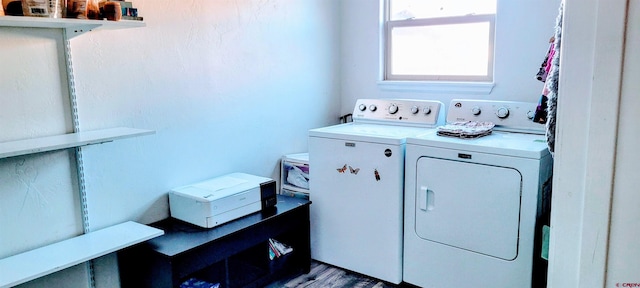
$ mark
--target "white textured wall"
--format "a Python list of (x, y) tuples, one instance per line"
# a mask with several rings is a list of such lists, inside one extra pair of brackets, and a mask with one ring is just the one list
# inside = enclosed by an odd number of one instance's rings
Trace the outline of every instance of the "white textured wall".
[[(85, 147), (84, 157), (91, 227), (97, 229), (129, 220), (147, 223), (167, 217), (169, 212), (166, 194), (170, 188), (236, 171), (277, 178), (279, 158), (284, 154), (306, 151), (308, 129), (335, 123), (339, 113), (340, 72), (339, 61), (339, 2), (323, 0), (203, 1), (134, 0), (134, 4), (145, 18), (146, 28), (93, 31), (71, 40), (80, 117), (81, 130), (126, 126), (157, 130), (155, 135)], [(81, 231), (73, 154), (67, 151), (0, 159), (0, 258), (76, 235)], [(61, 32), (35, 29), (0, 28), (0, 141), (63, 133), (72, 131), (64, 72), (59, 67), (62, 57)], [(26, 287), (86, 287), (84, 269), (80, 266), (25, 284)], [(98, 259), (96, 273), (98, 287), (118, 287), (118, 277), (114, 254)]]
[(377, 1), (365, 0), (342, 1), (343, 10), (342, 59), (343, 66), (342, 101), (341, 109), (343, 113), (351, 112), (357, 98), (407, 98), (440, 100), (447, 106), (452, 98), (463, 98), (538, 102), (543, 85), (535, 77), (547, 51), (549, 38), (554, 35), (554, 27), (560, 0), (521, 0), (515, 1), (499, 0), (496, 24), (495, 63), (494, 87), (491, 94), (468, 94), (441, 92), (397, 91), (383, 90), (377, 83), (380, 77), (379, 61), (380, 49), (380, 6)]

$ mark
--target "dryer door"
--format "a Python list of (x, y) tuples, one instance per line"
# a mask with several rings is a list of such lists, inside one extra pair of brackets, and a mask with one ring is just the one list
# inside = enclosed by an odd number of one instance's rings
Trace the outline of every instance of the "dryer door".
[(512, 168), (426, 157), (418, 158), (417, 169), (415, 231), (420, 238), (459, 248), (507, 260), (511, 260), (517, 258), (518, 246), (519, 220), (522, 176), (516, 169)]

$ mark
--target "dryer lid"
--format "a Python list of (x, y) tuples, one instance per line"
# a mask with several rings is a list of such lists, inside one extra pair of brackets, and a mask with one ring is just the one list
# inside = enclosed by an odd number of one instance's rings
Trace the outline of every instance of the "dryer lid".
[(415, 137), (408, 137), (406, 143), (416, 145), (468, 151), (486, 153), (509, 156), (536, 159), (540, 159), (550, 155), (544, 135), (494, 131), (489, 135), (478, 138), (470, 139), (442, 136), (438, 136), (434, 129), (429, 132)]

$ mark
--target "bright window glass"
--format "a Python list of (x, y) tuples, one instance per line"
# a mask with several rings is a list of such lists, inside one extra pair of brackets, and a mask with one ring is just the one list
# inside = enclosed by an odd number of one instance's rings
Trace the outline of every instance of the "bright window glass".
[(479, 81), (491, 82), (493, 77), (493, 45), (495, 26), (495, 18), (496, 0), (460, 0), (438, 1), (410, 0), (388, 0), (387, 5), (385, 68), (385, 80)]

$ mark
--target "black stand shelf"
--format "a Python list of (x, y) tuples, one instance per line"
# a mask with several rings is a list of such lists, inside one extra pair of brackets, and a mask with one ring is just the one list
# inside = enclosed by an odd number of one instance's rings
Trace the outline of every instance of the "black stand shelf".
[[(164, 230), (164, 235), (130, 248), (120, 251), (118, 255), (122, 287), (179, 287), (181, 283), (193, 277), (212, 283), (221, 283), (220, 288), (241, 287), (261, 287), (276, 280), (298, 273), (308, 273), (310, 268), (309, 206), (312, 202), (302, 199), (278, 195), (278, 205), (272, 209), (254, 213), (208, 230), (171, 218), (154, 223), (149, 225)], [(293, 251), (270, 261), (268, 254), (268, 238), (273, 238), (292, 247)]]

